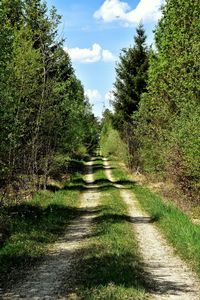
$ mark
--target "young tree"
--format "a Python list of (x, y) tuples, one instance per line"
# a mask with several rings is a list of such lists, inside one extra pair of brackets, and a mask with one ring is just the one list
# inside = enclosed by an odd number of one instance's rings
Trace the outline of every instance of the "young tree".
[(9, 143), (8, 139), (9, 131), (11, 127), (9, 121), (12, 115), (12, 110), (11, 91), (8, 86), (7, 82), (11, 73), (9, 67), (9, 63), (12, 59), (12, 52), (13, 34), (13, 30), (7, 17), (6, 11), (2, 1), (0, 4), (0, 62), (0, 129), (1, 127), (0, 133), (0, 137), (1, 141), (0, 146), (0, 179), (4, 179), (9, 173), (9, 169), (7, 163), (7, 157), (9, 150)]
[[(4, 5), (0, 4), (0, 40), (1, 44), (0, 53), (0, 90), (1, 112), (0, 117), (1, 125), (1, 143), (0, 150), (1, 178), (7, 174), (7, 179), (13, 177), (18, 178), (20, 174), (27, 174), (28, 178), (32, 177), (35, 184), (37, 176), (39, 185), (42, 178), (45, 187), (50, 169), (51, 162), (56, 154), (61, 152), (70, 155), (80, 152), (81, 147), (86, 151), (92, 148), (91, 141), (95, 141), (97, 123), (86, 100), (81, 82), (76, 77), (68, 54), (63, 51), (63, 41), (57, 37), (57, 30), (60, 19), (54, 8), (48, 13), (47, 5), (40, 0), (2, 0)], [(11, 3), (16, 3), (16, 7), (11, 11)]]
[(199, 60), (200, 52), (199, 25), (199, 14), (200, 10), (199, 1), (177, 0), (168, 0), (163, 11), (163, 16), (156, 30), (156, 45), (157, 49), (156, 54), (151, 57), (148, 84), (148, 93), (144, 95), (140, 104), (138, 133), (139, 133), (141, 145), (141, 156), (144, 167), (146, 171), (156, 172), (161, 171), (173, 178), (183, 187), (189, 191), (196, 189), (199, 175), (199, 144), (199, 134), (200, 120), (198, 116), (200, 112), (199, 98), (200, 92), (200, 84), (199, 80), (200, 76), (200, 64)]

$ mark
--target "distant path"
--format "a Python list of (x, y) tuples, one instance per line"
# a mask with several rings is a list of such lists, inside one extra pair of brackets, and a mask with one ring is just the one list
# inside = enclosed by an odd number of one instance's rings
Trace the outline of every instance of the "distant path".
[(88, 184), (88, 191), (84, 192), (82, 196), (80, 208), (84, 210), (84, 215), (71, 222), (67, 228), (65, 235), (60, 238), (54, 245), (52, 250), (49, 252), (47, 257), (43, 263), (34, 270), (27, 274), (27, 276), (21, 285), (20, 283), (7, 293), (0, 295), (0, 299), (12, 300), (21, 299), (33, 300), (50, 299), (76, 299), (74, 294), (71, 297), (69, 293), (67, 297), (60, 295), (64, 286), (67, 291), (67, 286), (71, 279), (73, 271), (74, 255), (75, 251), (83, 248), (86, 243), (87, 239), (91, 233), (91, 221), (96, 215), (95, 209), (98, 205), (99, 195), (95, 189), (89, 189), (94, 180), (93, 181), (92, 166), (93, 162), (87, 163), (88, 173), (85, 177), (85, 179)]
[(120, 191), (121, 196), (128, 207), (129, 216), (131, 217), (136, 234), (144, 264), (144, 268), (147, 275), (148, 283), (152, 290), (151, 294), (155, 299), (162, 300), (200, 300), (200, 283), (196, 277), (184, 262), (179, 257), (174, 254), (172, 247), (168, 245), (166, 241), (156, 227), (156, 226), (151, 223), (150, 217), (143, 212), (139, 207), (137, 199), (127, 190), (123, 186), (118, 184), (114, 184), (115, 181), (109, 168), (109, 164), (107, 160), (104, 160), (104, 165), (106, 176)]

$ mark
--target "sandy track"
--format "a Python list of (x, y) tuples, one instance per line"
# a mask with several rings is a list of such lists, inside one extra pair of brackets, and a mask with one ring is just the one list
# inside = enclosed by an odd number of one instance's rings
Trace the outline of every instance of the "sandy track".
[(27, 275), (24, 281), (2, 295), (0, 295), (1, 299), (11, 300), (20, 299), (32, 299), (36, 300), (43, 299), (70, 299), (69, 292), (67, 298), (60, 295), (65, 285), (66, 294), (67, 292), (68, 280), (70, 285), (71, 276), (73, 271), (74, 259), (74, 253), (78, 250), (83, 248), (87, 243), (87, 239), (90, 235), (92, 230), (91, 225), (92, 219), (97, 216), (95, 211), (98, 204), (99, 194), (95, 189), (89, 189), (93, 181), (92, 166), (92, 162), (87, 163), (88, 169), (88, 173), (85, 179), (88, 184), (88, 190), (82, 194), (80, 209), (82, 209), (84, 213), (81, 217), (76, 219), (70, 223), (64, 236), (57, 241), (47, 256), (43, 263), (34, 270), (30, 271)]
[[(179, 257), (174, 254), (173, 248), (169, 246), (155, 225), (152, 224), (150, 218), (139, 207), (137, 199), (130, 192), (123, 188), (123, 186), (118, 184), (114, 184), (120, 191), (121, 196), (127, 205), (128, 209), (129, 215), (133, 223), (134, 229), (139, 245), (142, 258), (143, 256), (144, 267), (146, 274), (148, 284), (151, 290), (151, 294), (155, 299), (164, 300), (166, 299), (171, 300), (200, 300), (200, 283), (196, 277), (185, 263)], [(108, 163), (105, 159), (104, 165), (107, 178), (114, 183), (114, 180)]]

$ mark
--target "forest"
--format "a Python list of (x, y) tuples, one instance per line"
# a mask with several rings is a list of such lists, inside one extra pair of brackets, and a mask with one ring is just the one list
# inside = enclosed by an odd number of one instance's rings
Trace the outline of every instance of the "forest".
[[(142, 24), (139, 25), (132, 46), (122, 49), (116, 68), (116, 79), (113, 90), (114, 96), (113, 104), (114, 113), (105, 110), (103, 121), (102, 146), (104, 154), (113, 153), (123, 159), (130, 168), (143, 172), (148, 176), (165, 180), (170, 179), (175, 185), (186, 197), (186, 201), (199, 203), (200, 161), (200, 87), (199, 83), (200, 73), (200, 62), (199, 58), (200, 50), (199, 28), (200, 20), (200, 9), (198, 1), (194, 1), (190, 4), (188, 0), (182, 1), (168, 1), (163, 8), (163, 16), (155, 29), (155, 47), (147, 47), (145, 31)], [(122, 141), (121, 150), (119, 148), (120, 140)]]
[[(157, 24), (154, 33), (154, 43), (150, 46), (143, 21), (138, 24), (130, 46), (122, 48), (115, 65), (115, 78), (112, 91), (111, 107), (104, 110), (101, 119), (95, 116), (91, 102), (86, 93), (84, 85), (78, 77), (60, 30), (62, 19), (55, 7), (50, 8), (44, 0), (0, 0), (0, 292), (0, 298), (8, 300), (22, 299), (113, 300), (183, 299), (194, 300), (200, 299), (200, 135), (200, 0), (166, 0), (162, 8), (162, 15)], [(126, 2), (107, 0), (103, 4), (119, 3), (126, 8)]]
[(69, 56), (63, 49), (63, 41), (58, 34), (58, 28), (61, 18), (57, 13), (55, 7), (48, 11), (47, 5), (41, 1), (2, 0), (0, 4), (0, 17), (1, 21), (0, 30), (0, 85), (1, 117), (0, 171), (0, 185), (3, 189), (5, 184), (9, 190), (4, 189), (3, 197), (11, 192), (9, 188), (14, 189), (13, 193), (22, 188), (36, 190), (47, 185), (47, 177), (56, 172), (60, 167), (67, 168), (70, 159), (83, 156), (91, 152), (96, 145), (97, 141), (98, 123), (92, 112), (91, 107), (84, 93), (84, 89), (80, 81), (76, 76)]

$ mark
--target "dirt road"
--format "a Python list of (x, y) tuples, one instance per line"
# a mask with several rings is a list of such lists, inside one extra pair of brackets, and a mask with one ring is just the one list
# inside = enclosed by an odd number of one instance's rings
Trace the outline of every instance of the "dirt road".
[[(94, 185), (93, 166), (93, 161), (87, 163), (87, 174), (85, 178), (87, 189), (82, 193), (80, 207), (81, 215), (69, 224), (64, 235), (55, 243), (42, 264), (29, 272), (24, 280), (20, 284), (16, 284), (12, 289), (0, 296), (2, 300), (31, 299), (37, 300), (46, 299), (66, 299), (70, 300), (78, 299), (76, 292), (76, 286), (71, 293), (69, 287), (74, 285), (73, 277), (75, 273), (76, 260), (77, 258), (75, 254), (87, 247), (93, 232), (92, 220), (97, 217), (100, 198), (100, 189)], [(153, 299), (164, 300), (200, 300), (200, 294), (199, 289), (200, 285), (198, 279), (184, 262), (174, 254), (173, 248), (168, 244), (161, 234), (158, 229), (151, 221), (150, 217), (142, 211), (136, 198), (131, 192), (122, 185), (116, 184), (107, 160), (104, 160), (103, 165), (106, 176), (110, 183), (117, 188), (128, 209), (128, 215), (133, 225), (142, 258), (147, 286), (147, 290), (151, 295)]]

